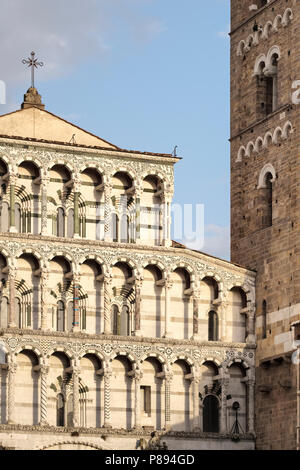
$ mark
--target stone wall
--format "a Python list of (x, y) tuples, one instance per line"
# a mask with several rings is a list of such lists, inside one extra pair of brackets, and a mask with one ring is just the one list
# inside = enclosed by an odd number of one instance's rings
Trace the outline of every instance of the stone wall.
[[(247, 5), (258, 2), (232, 2), (231, 67), (231, 157), (232, 261), (257, 271), (256, 293), (257, 307), (257, 334), (258, 344), (257, 365), (258, 387), (256, 393), (257, 425), (258, 435), (257, 446), (263, 448), (296, 448), (295, 434), (296, 390), (294, 376), (291, 389), (281, 389), (277, 394), (277, 377), (282, 381), (290, 380), (294, 369), (283, 365), (271, 369), (275, 375), (262, 368), (262, 364), (270, 358), (291, 356), (293, 349), (293, 341), (291, 333), (291, 324), (299, 319), (300, 286), (299, 281), (299, 184), (299, 108), (294, 93), (298, 86), (294, 82), (300, 78), (299, 42), (300, 4), (293, 0), (270, 1), (260, 9), (247, 11)], [(266, 112), (267, 97), (262, 93), (262, 87), (269, 87), (272, 79), (273, 103), (273, 112)], [(259, 387), (272, 380), (273, 393), (262, 395)], [(270, 175), (272, 188), (271, 211), (268, 193), (266, 175)], [(271, 411), (274, 419), (270, 419)]]

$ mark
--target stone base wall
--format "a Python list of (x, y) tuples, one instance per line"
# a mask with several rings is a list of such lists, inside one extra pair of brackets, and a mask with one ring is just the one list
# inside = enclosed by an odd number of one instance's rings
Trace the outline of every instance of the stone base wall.
[[(24, 428), (17, 431), (17, 427), (1, 426), (0, 433), (0, 449), (7, 450), (106, 450), (138, 450), (141, 439), (145, 442), (149, 442), (151, 436), (147, 433), (135, 434), (121, 433), (117, 430), (102, 430), (94, 434), (92, 432), (86, 433), (79, 432), (77, 436), (72, 435), (72, 430), (65, 431), (61, 432), (53, 430), (32, 430)], [(243, 437), (238, 443), (231, 440), (230, 436), (205, 436), (198, 434), (191, 434), (161, 433), (161, 442), (165, 442), (169, 450), (181, 450), (185, 451), (194, 450), (254, 450), (255, 444), (253, 437), (249, 436)]]
[(290, 363), (283, 363), (278, 365), (271, 365), (267, 367), (258, 367), (256, 373), (257, 380), (256, 401), (256, 418), (257, 450), (296, 450), (297, 401), (296, 382), (296, 369), (294, 365)]

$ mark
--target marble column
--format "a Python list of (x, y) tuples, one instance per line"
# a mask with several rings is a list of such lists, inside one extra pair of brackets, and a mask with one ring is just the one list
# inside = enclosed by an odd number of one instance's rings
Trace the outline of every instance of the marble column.
[(41, 317), (41, 329), (45, 331), (48, 327), (48, 310), (47, 293), (49, 277), (49, 273), (47, 270), (43, 270), (41, 274), (40, 281), (40, 285)]
[(107, 368), (104, 372), (104, 427), (108, 428), (112, 428), (111, 421), (111, 390), (110, 385), (112, 373), (112, 371), (108, 369)]
[(15, 190), (17, 182), (17, 175), (10, 175), (9, 179), (10, 195), (10, 214), (9, 223), (10, 227), (9, 230), (12, 234), (17, 232), (17, 230), (15, 226)]
[(76, 366), (74, 366), (73, 369), (73, 427), (76, 427), (75, 428), (80, 426), (79, 417), (79, 379), (80, 369)]
[(105, 202), (104, 215), (104, 241), (111, 242), (112, 242), (112, 234), (113, 232), (112, 227), (111, 206), (112, 186), (109, 184), (105, 184), (104, 187), (104, 198)]
[(135, 385), (135, 425), (135, 429), (141, 429), (141, 393), (140, 384), (141, 386), (142, 373), (140, 370), (136, 370), (134, 375), (133, 377)]
[(246, 383), (247, 385), (247, 406), (248, 412), (247, 421), (248, 421), (247, 425), (247, 429), (249, 433), (254, 434), (255, 432), (255, 379), (251, 378), (250, 377)]
[(16, 326), (15, 311), (15, 290), (16, 272), (16, 268), (14, 267), (10, 267), (9, 270), (9, 277), (8, 275), (9, 281), (9, 318), (8, 327), (11, 328), (15, 328)]
[(248, 333), (247, 337), (246, 339), (247, 343), (255, 343), (256, 341), (255, 321), (255, 318), (256, 310), (254, 305), (250, 306), (247, 313)]
[(134, 328), (134, 335), (137, 336), (141, 336), (141, 301), (142, 303), (141, 295), (141, 291), (143, 280), (141, 277), (137, 277), (135, 281), (135, 307)]
[(47, 208), (48, 196), (48, 187), (50, 180), (50, 178), (46, 177), (42, 177), (41, 186), (42, 190), (41, 199), (41, 235), (47, 235), (48, 233), (48, 212)]
[(169, 338), (171, 337), (170, 328), (170, 298), (171, 290), (173, 283), (170, 279), (167, 279), (165, 283), (165, 332), (164, 336), (165, 338)]
[(223, 377), (220, 379), (221, 389), (221, 406), (220, 427), (220, 431), (223, 435), (228, 433), (227, 410), (227, 401), (228, 391), (229, 381), (229, 377)]
[(143, 240), (141, 240), (141, 198), (143, 190), (140, 188), (136, 188), (135, 195), (135, 228), (136, 226), (135, 235), (135, 241), (138, 245), (139, 244), (143, 243)]
[(80, 184), (76, 183), (74, 186), (74, 238), (79, 238), (80, 236), (80, 229), (79, 210), (79, 204), (80, 188)]
[(75, 332), (80, 331), (80, 307), (79, 303), (80, 285), (80, 274), (78, 273), (73, 275), (73, 304), (74, 308), (73, 319), (73, 326), (72, 331)]
[(112, 332), (111, 317), (111, 309), (112, 287), (112, 275), (107, 273), (104, 276), (104, 334), (109, 336)]
[(168, 431), (171, 429), (171, 384), (173, 379), (173, 375), (169, 373), (166, 373), (165, 378), (165, 430)]
[(7, 410), (7, 420), (8, 424), (15, 424), (15, 380), (17, 369), (17, 364), (13, 363), (9, 363), (8, 368), (8, 392), (7, 403), (8, 401)]
[(194, 377), (192, 381), (193, 393), (193, 424), (192, 429), (195, 433), (200, 431), (200, 425), (199, 418), (200, 420), (199, 411), (200, 400), (199, 397), (199, 386), (200, 378), (198, 377)]
[(193, 336), (192, 340), (198, 340), (200, 339), (199, 330), (199, 311), (200, 293), (200, 289), (194, 289), (193, 294)]
[(41, 403), (40, 414), (40, 425), (44, 426), (48, 424), (47, 420), (48, 402), (48, 381), (49, 367), (43, 366), (40, 369), (41, 388), (40, 391), (41, 395), (40, 396)]
[(229, 304), (227, 301), (223, 300), (220, 304), (218, 308), (218, 311), (220, 314), (219, 318), (221, 318), (221, 329), (220, 336), (222, 341), (225, 342), (228, 340), (228, 331), (227, 333), (228, 324), (227, 320)]
[(162, 197), (163, 207), (164, 205), (163, 231), (164, 235), (163, 244), (166, 247), (170, 247), (172, 246), (171, 235), (171, 209), (172, 197), (169, 195), (165, 195)]

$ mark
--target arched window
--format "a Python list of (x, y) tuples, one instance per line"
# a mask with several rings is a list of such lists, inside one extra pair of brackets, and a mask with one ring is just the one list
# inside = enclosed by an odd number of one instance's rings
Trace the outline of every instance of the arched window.
[(58, 208), (57, 215), (57, 236), (60, 237), (65, 237), (65, 213), (63, 208)]
[(16, 203), (15, 206), (15, 227), (18, 233), (21, 233), (22, 231), (22, 213), (20, 204)]
[(119, 309), (117, 305), (113, 305), (112, 310), (112, 334), (115, 335), (119, 335), (120, 333), (120, 320)]
[(208, 395), (203, 402), (203, 432), (219, 433), (219, 401), (217, 397), (213, 395)]
[(82, 330), (86, 330), (86, 308), (84, 307), (82, 307), (80, 311), (81, 311), (81, 328)]
[(57, 331), (59, 331), (63, 332), (64, 330), (64, 326), (65, 310), (65, 306), (63, 301), (58, 301), (57, 304)]
[(7, 328), (8, 324), (8, 298), (4, 297), (1, 300), (0, 319), (0, 327), (3, 328)]
[(278, 105), (278, 92), (277, 88), (278, 76), (278, 62), (279, 56), (275, 52), (272, 56), (268, 65), (267, 66), (265, 62), (261, 62), (257, 76), (257, 106), (258, 118), (262, 118), (269, 115), (277, 109)]
[(114, 242), (118, 242), (119, 240), (119, 216), (118, 218), (117, 214), (113, 213), (111, 218), (112, 228), (112, 239)]
[(273, 189), (272, 184), (273, 178), (271, 173), (267, 173), (265, 180), (266, 187), (265, 190), (265, 208), (263, 222), (264, 227), (268, 227), (272, 226), (273, 212)]
[(62, 394), (59, 394), (57, 397), (57, 423), (56, 423), (58, 427), (63, 427), (65, 423), (65, 417), (64, 419), (65, 413), (65, 405), (64, 398)]
[(69, 238), (73, 238), (74, 236), (74, 210), (72, 209), (70, 209), (68, 213), (67, 224), (67, 237)]
[(208, 340), (211, 341), (218, 341), (219, 339), (219, 322), (217, 313), (215, 311), (211, 311), (210, 313), (209, 311), (208, 330)]
[(125, 305), (122, 309), (121, 320), (121, 329), (120, 334), (123, 336), (130, 336), (130, 315), (129, 308), (126, 306)]
[(262, 339), (266, 339), (267, 337), (267, 304), (266, 300), (264, 300), (262, 306)]
[(121, 218), (121, 242), (124, 243), (129, 243), (130, 241), (130, 220), (128, 216), (124, 214)]

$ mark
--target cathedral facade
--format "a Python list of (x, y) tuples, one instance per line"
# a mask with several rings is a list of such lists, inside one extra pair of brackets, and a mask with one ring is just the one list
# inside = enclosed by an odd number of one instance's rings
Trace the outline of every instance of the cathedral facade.
[(254, 415), (255, 360), (255, 273), (240, 266), (191, 250), (171, 240), (171, 206), (174, 188), (174, 166), (179, 159), (173, 155), (146, 153), (121, 149), (46, 111), (37, 90), (30, 87), (20, 110), (0, 117), (0, 186), (1, 190), (0, 243), (0, 446), (5, 449), (138, 449), (151, 447), (177, 449), (253, 449), (255, 444)]

